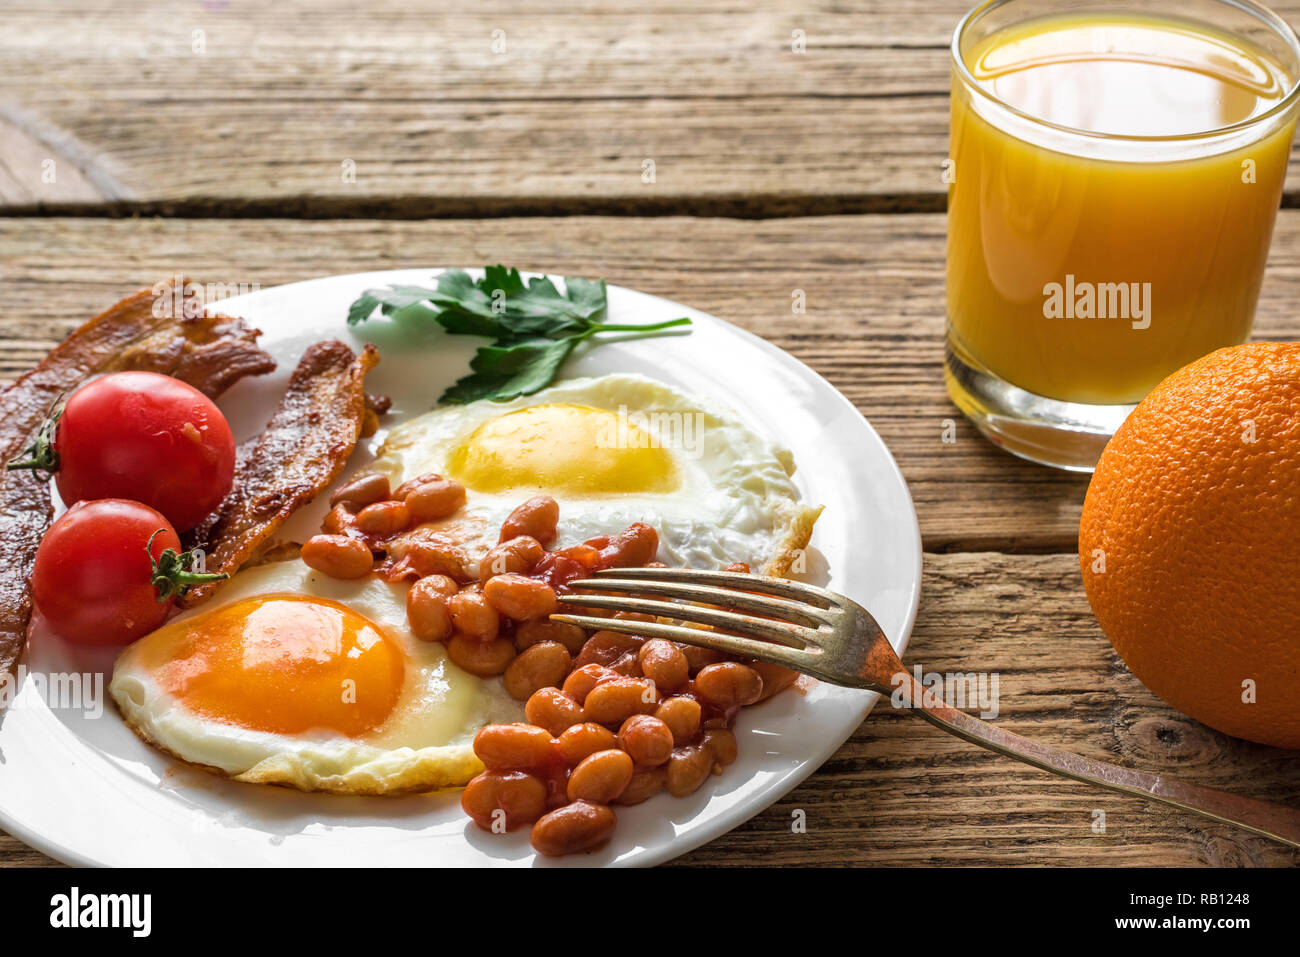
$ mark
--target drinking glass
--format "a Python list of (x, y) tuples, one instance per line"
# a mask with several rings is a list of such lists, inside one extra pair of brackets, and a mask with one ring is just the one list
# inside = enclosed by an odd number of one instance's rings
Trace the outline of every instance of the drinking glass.
[[(1024, 458), (1071, 470), (1090, 471), (1111, 434), (1146, 393), (1172, 371), (1215, 349), (1244, 342), (1249, 335), (1291, 150), (1300, 96), (1300, 40), (1280, 17), (1250, 0), (1149, 0), (1119, 5), (1092, 0), (991, 0), (968, 13), (954, 33), (948, 194), (946, 384), (955, 403), (993, 442)], [(1091, 32), (1089, 49), (1056, 51), (1074, 83), (1052, 83), (1061, 74), (1022, 69), (1008, 44), (1051, 33), (1063, 23)], [(1224, 118), (1203, 128), (1179, 129), (1189, 108)], [(1114, 129), (1088, 128), (1106, 96)], [(1191, 37), (1205, 61), (1180, 61), (1185, 38)], [(1204, 104), (1191, 101), (1211, 89), (1219, 92)]]

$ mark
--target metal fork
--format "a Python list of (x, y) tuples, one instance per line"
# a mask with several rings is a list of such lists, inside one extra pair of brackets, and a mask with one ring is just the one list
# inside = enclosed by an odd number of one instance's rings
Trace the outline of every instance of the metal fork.
[[(898, 695), (904, 705), (930, 723), (962, 739), (1052, 773), (1128, 795), (1146, 798), (1244, 829), (1294, 847), (1300, 847), (1300, 810), (1102, 762), (1027, 740), (946, 705), (907, 672), (874, 618), (861, 606), (842, 595), (803, 583), (737, 572), (655, 568), (621, 568), (596, 573), (598, 577), (574, 581), (560, 600), (567, 606), (639, 613), (726, 630), (712, 631), (671, 624), (562, 613), (551, 618), (583, 627), (672, 640), (771, 663), (838, 685), (871, 690), (886, 696)], [(612, 594), (586, 594), (590, 590)]]

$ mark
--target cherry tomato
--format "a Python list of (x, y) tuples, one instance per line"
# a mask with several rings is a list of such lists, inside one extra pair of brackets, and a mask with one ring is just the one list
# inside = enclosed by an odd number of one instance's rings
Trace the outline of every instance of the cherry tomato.
[(79, 502), (52, 524), (37, 550), (31, 582), (36, 605), (52, 629), (72, 642), (93, 645), (123, 645), (161, 626), (172, 607), (174, 596), (196, 581), (225, 577), (191, 573), (189, 553), (182, 554), (179, 538), (171, 524), (157, 510), (133, 501), (113, 499)]
[(141, 502), (161, 512), (176, 530), (183, 532), (193, 528), (220, 504), (232, 487), (236, 448), (229, 425), (215, 404), (195, 388), (173, 377), (147, 372), (112, 373), (87, 382), (68, 397), (56, 423), (52, 444), (53, 456), (37, 467), (56, 472), (59, 494), (66, 504), (84, 500), (123, 498)]

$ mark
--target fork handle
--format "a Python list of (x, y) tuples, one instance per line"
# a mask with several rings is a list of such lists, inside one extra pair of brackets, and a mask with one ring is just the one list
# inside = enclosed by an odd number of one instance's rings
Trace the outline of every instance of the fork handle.
[(1159, 775), (1092, 760), (1070, 752), (1040, 744), (1004, 730), (944, 704), (903, 671), (910, 698), (908, 706), (928, 722), (964, 740), (1052, 773), (1124, 794), (1146, 798), (1214, 820), (1234, 825), (1271, 839), (1300, 848), (1300, 811), (1286, 806), (1175, 780)]

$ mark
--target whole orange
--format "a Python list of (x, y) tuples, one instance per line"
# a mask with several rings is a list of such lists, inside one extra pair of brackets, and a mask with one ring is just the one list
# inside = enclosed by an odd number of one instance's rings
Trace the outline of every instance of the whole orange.
[(1300, 343), (1266, 343), (1223, 348), (1172, 373), (1139, 404), (1107, 445), (1095, 471), (1084, 503), (1079, 538), (1080, 565), (1090, 605), (1110, 641), (1137, 678), (1169, 704), (1219, 731), (1261, 743), (1300, 749)]

